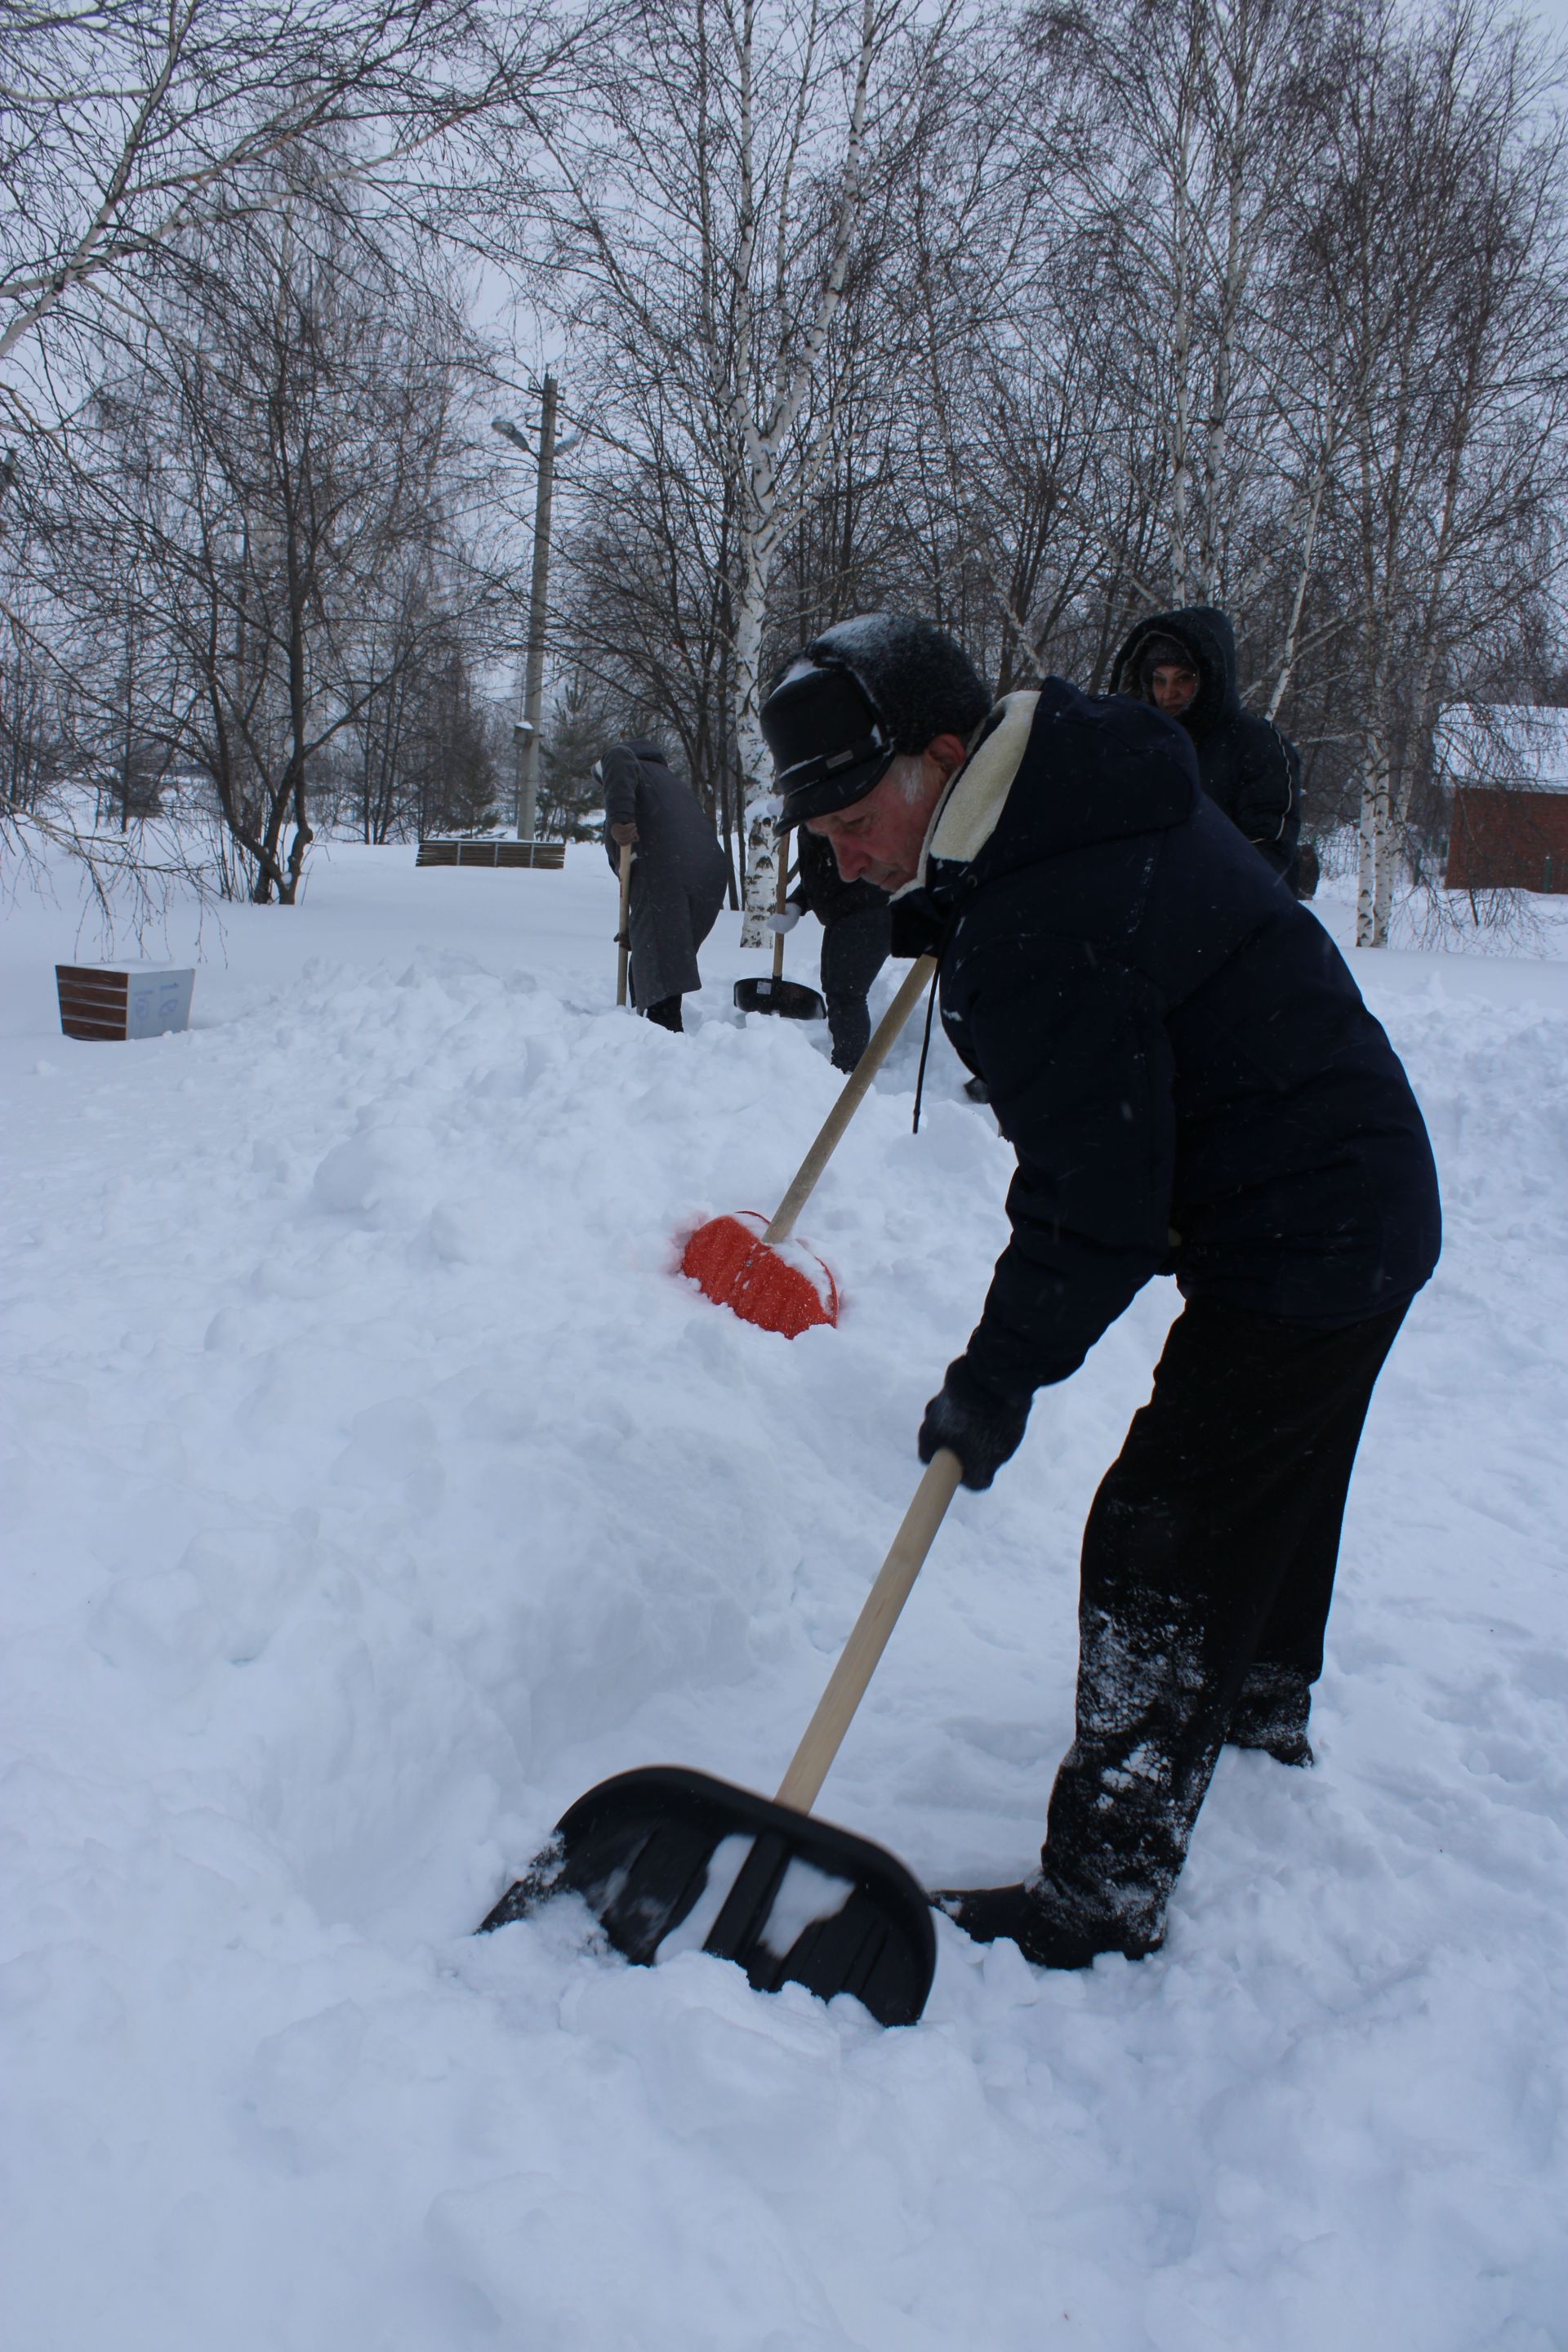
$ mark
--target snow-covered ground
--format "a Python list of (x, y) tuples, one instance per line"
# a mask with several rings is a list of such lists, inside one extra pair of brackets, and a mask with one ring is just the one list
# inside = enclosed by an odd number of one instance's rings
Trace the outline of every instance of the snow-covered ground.
[[(852, 2004), (753, 1995), (735, 1969), (691, 1952), (644, 1972), (589, 1948), (571, 1906), (481, 1940), (469, 1932), (569, 1800), (620, 1767), (677, 1759), (771, 1790), (914, 1484), (919, 1411), (974, 1319), (1002, 1231), (1009, 1156), (938, 1041), (921, 1136), (910, 1138), (911, 1036), (858, 1119), (804, 1223), (847, 1294), (842, 1327), (790, 1343), (735, 1322), (671, 1275), (674, 1235), (705, 1212), (771, 1205), (836, 1090), (817, 1034), (731, 1015), (729, 980), (761, 966), (723, 918), (685, 1040), (613, 1012), (614, 887), (600, 852), (574, 851), (563, 874), (415, 872), (410, 850), (320, 853), (300, 910), (229, 910), (199, 972), (190, 1034), (118, 1048), (58, 1036), (50, 965), (77, 952), (75, 903), (20, 897), (3, 925), (5, 1684), (6, 2344), (17, 2352), (1547, 2352), (1568, 2342), (1563, 2098), (1567, 1692), (1563, 1572), (1568, 1380), (1568, 961), (1393, 954), (1356, 961), (1422, 1092), (1446, 1184), (1448, 1249), (1380, 1385), (1353, 1495), (1310, 1775), (1225, 1755), (1161, 1955), (1050, 1978), (948, 1928), (923, 2022), (885, 2033)], [(1157, 1283), (1034, 1422), (993, 1492), (959, 1497), (822, 1801), (826, 1813), (889, 1845), (928, 1881), (1016, 1874), (1031, 1862), (1070, 1715), (1077, 1537), (1175, 1305)]]

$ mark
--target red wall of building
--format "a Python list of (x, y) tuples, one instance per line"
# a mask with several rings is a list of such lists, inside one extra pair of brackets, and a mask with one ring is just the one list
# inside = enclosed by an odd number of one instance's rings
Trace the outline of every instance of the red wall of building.
[(1568, 895), (1568, 793), (1463, 788), (1457, 790), (1445, 882), (1449, 889), (1513, 888)]

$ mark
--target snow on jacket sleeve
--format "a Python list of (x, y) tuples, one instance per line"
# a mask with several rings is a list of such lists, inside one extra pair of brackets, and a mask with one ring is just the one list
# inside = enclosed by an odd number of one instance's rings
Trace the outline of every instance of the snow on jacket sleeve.
[(1168, 1255), (1174, 1143), (1172, 1056), (1160, 1011), (1146, 980), (1086, 942), (1043, 940), (1038, 934), (997, 941), (966, 961), (950, 1027), (961, 1049), (987, 1080), (993, 1110), (1019, 1162), (1005, 1204), (1013, 1234), (996, 1265), (982, 1318), (966, 1351), (973, 1371), (997, 1390), (1018, 1394), (1067, 1378)]

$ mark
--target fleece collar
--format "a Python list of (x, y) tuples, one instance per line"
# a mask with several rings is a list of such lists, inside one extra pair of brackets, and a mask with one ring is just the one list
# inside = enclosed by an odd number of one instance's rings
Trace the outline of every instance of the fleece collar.
[(922, 846), (917, 874), (904, 890), (911, 893), (925, 887), (931, 860), (966, 866), (979, 855), (997, 825), (1027, 747), (1040, 697), (1037, 691), (1019, 691), (1007, 696), (991, 711), (964, 765), (956, 772), (934, 811)]

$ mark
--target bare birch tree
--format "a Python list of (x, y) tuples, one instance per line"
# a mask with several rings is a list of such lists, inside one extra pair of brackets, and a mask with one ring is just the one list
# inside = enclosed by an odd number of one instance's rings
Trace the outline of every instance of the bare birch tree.
[(1331, 483), (1331, 519), (1353, 634), (1353, 669), (1342, 698), (1353, 736), (1360, 803), (1357, 940), (1385, 945), (1414, 790), (1427, 766), (1440, 702), (1468, 698), (1467, 670), (1495, 666), (1500, 638), (1524, 632), (1532, 604), (1549, 591), (1559, 558), (1568, 463), (1568, 273), (1564, 272), (1563, 125), (1542, 110), (1549, 81), (1543, 54), (1515, 23), (1466, 2), (1413, 26), (1387, 14), (1365, 20), (1336, 120), (1337, 175), (1308, 238), (1317, 279), (1319, 328), (1345, 412), (1344, 459)]
[(735, 517), (733, 478), (710, 433), (700, 432), (689, 404), (652, 376), (639, 383), (624, 372), (618, 378), (616, 436), (592, 444), (574, 470), (571, 519), (557, 572), (554, 630), (578, 674), (594, 688), (585, 708), (624, 732), (651, 735), (672, 745), (724, 845), (737, 878), (736, 835), (740, 818), (732, 728), (733, 606)]
[(1231, 593), (1246, 558), (1244, 524), (1257, 506), (1257, 461), (1268, 440), (1268, 370), (1272, 282), (1287, 246), (1281, 226), (1310, 184), (1312, 152), (1323, 137), (1323, 103), (1339, 7), (1323, 0), (1110, 0), (1110, 5), (1053, 12), (1047, 19), (1088, 88), (1089, 135), (1068, 157), (1062, 198), (1113, 258), (1118, 301), (1152, 362), (1142, 390), (1158, 417), (1167, 468), (1165, 572), (1173, 602), (1214, 601)]
[(211, 780), (228, 832), (249, 867), (253, 898), (293, 904), (311, 837), (309, 786), (323, 754), (450, 624), (450, 606), (429, 595), (399, 606), (399, 577), (426, 572), (453, 546), (447, 513), (461, 485), (457, 397), (467, 332), (450, 305), (356, 235), (353, 207), (305, 189), (283, 210), (211, 233), (93, 404), (90, 429), (100, 446), (85, 472), (95, 496), (57, 543), (58, 595), (107, 617), (142, 645), (142, 734)]
[(730, 534), (730, 723), (745, 809), (746, 941), (759, 944), (776, 873), (766, 756), (758, 721), (770, 595), (784, 538), (814, 488), (832, 432), (837, 331), (852, 279), (881, 234), (875, 206), (917, 131), (923, 68), (946, 35), (944, 16), (916, 37), (913, 0), (646, 0), (592, 115), (555, 145), (561, 183), (559, 257), (580, 291), (574, 321), (610, 414), (629, 386), (652, 380), (722, 466)]
[[(616, 0), (89, 0), (62, 11), (35, 0), (11, 0), (0, 21), (0, 535), (5, 542), (0, 619), (72, 721), (71, 772), (102, 774), (117, 708), (122, 785), (164, 756), (138, 733), (126, 695), (106, 683), (100, 634), (79, 625), (90, 563), (70, 560), (70, 535), (87, 511), (100, 523), (127, 484), (94, 476), (108, 445), (102, 392), (142, 366), (203, 248), (273, 216), (312, 173), (387, 226), (447, 214), (458, 185), (474, 215), (524, 195), (539, 112), (568, 92), (576, 58), (593, 49)], [(63, 801), (31, 811), (31, 832), (0, 822), (0, 852), (44, 837), (117, 887), (141, 855), (132, 824), (111, 845)], [(150, 679), (167, 668), (169, 634), (156, 613), (137, 663)], [(168, 420), (148, 415), (154, 438)]]
[[(329, 142), (343, 177), (393, 187), (406, 181), (436, 142), (500, 109), (531, 106), (583, 31), (584, 16), (554, 22), (544, 0), (487, 9), (476, 0), (89, 0), (64, 10), (43, 0), (10, 0), (0, 24), (7, 133), (0, 152), (0, 362), (62, 313), (82, 320), (82, 301), (145, 282), (146, 265), (192, 234), (268, 209), (277, 200), (279, 167), (291, 153)], [(12, 384), (5, 392), (28, 424), (34, 413)]]

